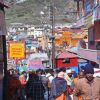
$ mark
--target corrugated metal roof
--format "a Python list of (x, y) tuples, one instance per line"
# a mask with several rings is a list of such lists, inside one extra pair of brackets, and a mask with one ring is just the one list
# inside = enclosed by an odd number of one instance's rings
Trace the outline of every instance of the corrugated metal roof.
[(56, 57), (58, 58), (77, 58), (77, 54), (76, 56), (75, 54), (65, 51), (63, 52)]

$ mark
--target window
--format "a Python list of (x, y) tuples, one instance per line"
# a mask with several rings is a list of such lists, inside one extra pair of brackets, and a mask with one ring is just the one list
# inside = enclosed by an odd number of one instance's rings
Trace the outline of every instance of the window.
[(63, 58), (62, 63), (70, 63), (70, 59), (68, 58), (64, 59)]
[(92, 27), (88, 29), (88, 34), (89, 34), (88, 38), (89, 36), (89, 41), (90, 45), (94, 45), (95, 41), (94, 43), (94, 37), (95, 39), (94, 34), (94, 27)]

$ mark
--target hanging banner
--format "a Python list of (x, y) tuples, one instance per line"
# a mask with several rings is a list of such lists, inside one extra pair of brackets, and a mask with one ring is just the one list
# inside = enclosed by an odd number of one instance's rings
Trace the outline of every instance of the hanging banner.
[(25, 57), (25, 42), (10, 42), (8, 45), (8, 58), (11, 59), (24, 59)]
[(42, 61), (38, 60), (31, 60), (29, 61), (28, 62), (28, 69), (35, 69), (44, 68), (43, 63), (42, 65)]

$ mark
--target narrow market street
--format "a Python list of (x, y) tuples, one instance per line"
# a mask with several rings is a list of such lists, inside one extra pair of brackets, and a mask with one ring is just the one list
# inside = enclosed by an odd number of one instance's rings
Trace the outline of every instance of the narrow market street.
[(0, 0), (0, 100), (84, 100), (100, 100), (100, 19), (100, 0)]

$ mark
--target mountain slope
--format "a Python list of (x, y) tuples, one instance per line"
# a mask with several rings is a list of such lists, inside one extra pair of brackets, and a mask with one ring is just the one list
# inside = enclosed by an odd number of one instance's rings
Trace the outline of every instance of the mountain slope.
[[(50, 6), (52, 2), (50, 1), (52, 0), (26, 0), (26, 1), (19, 3), (15, 3), (15, 1), (13, 6), (12, 4), (12, 7), (6, 10), (6, 21), (8, 25), (11, 23), (18, 23), (33, 24), (37, 25), (43, 23), (41, 22), (46, 21), (46, 23), (50, 23)], [(55, 8), (54, 6), (55, 11), (54, 16), (55, 14), (55, 22), (58, 23), (70, 23), (76, 20), (76, 13), (72, 13), (75, 11), (76, 11), (76, 2), (75, 4), (74, 0), (53, 0), (55, 3)], [(44, 13), (44, 15), (41, 15), (40, 12), (43, 11)]]

